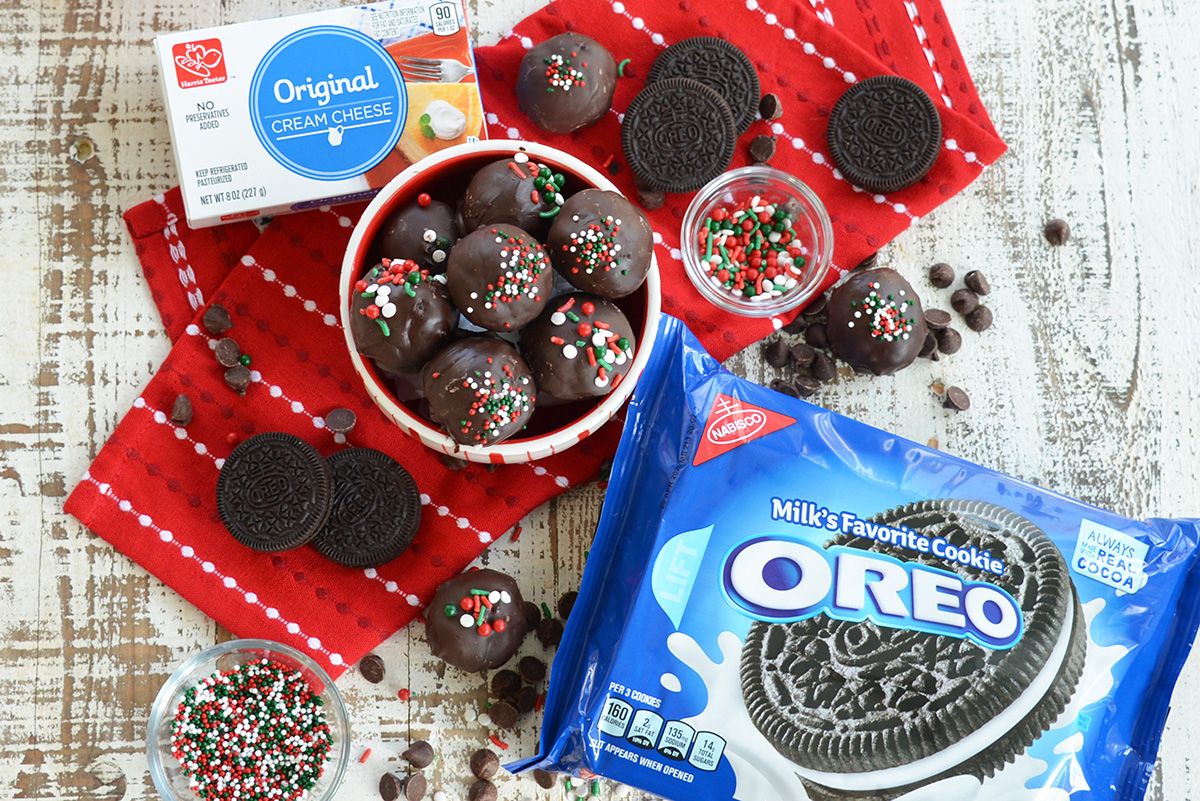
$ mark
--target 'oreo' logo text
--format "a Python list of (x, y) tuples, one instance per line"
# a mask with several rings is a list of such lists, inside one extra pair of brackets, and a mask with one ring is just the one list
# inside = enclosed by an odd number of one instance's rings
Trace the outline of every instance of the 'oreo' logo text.
[(726, 557), (723, 568), (723, 591), (729, 601), (744, 614), (755, 619), (782, 623), (807, 619), (823, 613), (837, 619), (852, 621), (871, 620), (880, 626), (928, 632), (972, 640), (991, 649), (1007, 649), (1019, 640), (1023, 631), (1023, 617), (1019, 605), (1008, 592), (990, 583), (967, 581), (955, 573), (860, 549), (834, 546), (826, 550), (797, 540), (774, 536), (758, 536), (737, 544)]

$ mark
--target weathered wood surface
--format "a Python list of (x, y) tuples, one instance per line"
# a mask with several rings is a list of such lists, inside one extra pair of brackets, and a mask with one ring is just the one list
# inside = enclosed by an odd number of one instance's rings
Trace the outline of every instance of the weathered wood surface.
[[(1200, 203), (1200, 153), (1193, 142), (1200, 125), (1200, 4), (1163, 0), (1041, 3), (1036, 0), (946, 0), (947, 9), (984, 99), (1012, 151), (970, 188), (883, 251), (880, 262), (906, 272), (929, 299), (942, 297), (922, 277), (933, 260), (987, 271), (998, 325), (939, 363), (923, 362), (890, 381), (844, 375), (818, 397), (828, 407), (1128, 515), (1185, 515), (1200, 512), (1200, 397), (1194, 390), (1200, 341), (1193, 311)], [(153, 34), (318, 8), (312, 0), (222, 3), (19, 0), (0, 16), (0, 83), (8, 100), (0, 125), (0, 238), (5, 248), (5, 306), (0, 333), (0, 681), (0, 798), (153, 799), (143, 754), (144, 723), (157, 688), (181, 657), (229, 635), (61, 511), (63, 499), (169, 349), (118, 215), (125, 207), (176, 183), (150, 44)], [(464, 799), (467, 756), (485, 736), (468, 718), (485, 700), (482, 680), (463, 679), (431, 660), (420, 632), (404, 631), (379, 649), (392, 672), (379, 688), (350, 673), (341, 681), (359, 742), (375, 751), (367, 765), (354, 764), (341, 798), (371, 798), (378, 775), (412, 737), (430, 737), (442, 754), (431, 770), (432, 786)], [(577, 581), (603, 492), (590, 485), (530, 515), (519, 543), (500, 542), (483, 561), (516, 573), (533, 594), (551, 600)], [(1199, 798), (1200, 657), (1193, 656), (1179, 685), (1150, 799)], [(470, 0), (479, 42), (490, 43), (542, 0)], [(931, 388), (940, 382), (967, 388), (975, 406), (957, 416), (941, 410)], [(1067, 218), (1075, 234), (1069, 246), (1051, 250), (1040, 240), (1041, 223), (1053, 215)], [(774, 377), (755, 348), (730, 360), (731, 368), (760, 382)], [(504, 798), (547, 797), (529, 779), (503, 781)], [(508, 754), (532, 752), (537, 727), (526, 722)], [(413, 689), (413, 703), (394, 699), (401, 685)]]

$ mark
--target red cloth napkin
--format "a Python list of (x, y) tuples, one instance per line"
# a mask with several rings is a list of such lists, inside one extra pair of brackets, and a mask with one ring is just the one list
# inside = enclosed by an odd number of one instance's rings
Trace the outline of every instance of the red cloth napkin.
[[(262, 234), (248, 222), (195, 231), (185, 226), (178, 189), (132, 208), (124, 217), (174, 348), (67, 501), (66, 510), (239, 636), (258, 636), (290, 643), (313, 655), (334, 675), (419, 614), (438, 584), (461, 569), (538, 504), (593, 476), (615, 447), (619, 429), (611, 424), (566, 454), (529, 464), (453, 471), (375, 410), (350, 365), (335, 309), (341, 256), (361, 206), (316, 210), (275, 219)], [(821, 194), (835, 223), (835, 266), (849, 269), (972, 180), (1004, 151), (982, 107), (937, 0), (873, 3), (868, 0), (679, 0), (559, 0), (523, 22), (497, 46), (476, 50), (492, 135), (538, 139), (598, 164), (613, 156), (614, 180), (628, 195), (636, 191), (620, 155), (618, 116), (639, 89), (653, 57), (668, 44), (693, 35), (721, 35), (743, 48), (755, 60), (764, 88), (784, 99), (785, 115), (772, 123), (757, 121), (742, 141), (774, 129), (780, 146), (773, 164), (797, 175)], [(274, 555), (256, 553), (233, 542), (215, 514), (215, 481), (221, 463), (241, 437), (268, 430), (296, 433), (327, 454), (345, 445), (377, 447), (411, 470), (422, 493), (423, 523), (407, 554), (375, 571), (339, 568), (307, 548)], [(896, 71), (924, 85), (940, 107), (947, 143), (931, 174), (918, 185), (883, 198), (857, 192), (834, 172), (824, 144), (825, 115), (853, 79)], [(614, 113), (593, 128), (564, 138), (539, 131), (515, 108), (511, 78), (527, 46), (567, 29), (585, 31), (629, 63), (618, 87)], [(686, 320), (715, 355), (723, 359), (787, 320), (754, 321), (720, 314), (693, 291), (678, 260), (678, 225), (689, 197), (669, 196), (669, 203), (651, 216), (658, 235), (666, 310)], [(199, 325), (199, 314), (213, 301), (227, 306), (236, 326), (229, 332), (252, 357), (255, 380), (244, 399), (229, 390), (211, 352), (215, 340)], [(324, 414), (341, 405), (355, 410), (359, 423), (348, 436), (335, 435), (324, 426)], [(168, 421), (173, 400), (182, 392), (192, 399), (195, 419), (184, 428)]]

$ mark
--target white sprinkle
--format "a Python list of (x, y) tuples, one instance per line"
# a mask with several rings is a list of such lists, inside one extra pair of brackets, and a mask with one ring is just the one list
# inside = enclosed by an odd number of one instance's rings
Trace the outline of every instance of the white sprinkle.
[(566, 322), (566, 318), (564, 313), (555, 311), (551, 316), (550, 320), (551, 324), (556, 326), (561, 325)]
[(422, 237), (425, 242), (432, 243), (438, 238), (436, 233), (433, 229), (427, 228), (423, 231)]
[(515, 162), (519, 164), (527, 163), (529, 159), (528, 155), (522, 152), (518, 152), (513, 157)]
[(464, 628), (472, 628), (474, 621), (471, 615), (467, 614), (462, 614), (459, 619), (460, 625)]

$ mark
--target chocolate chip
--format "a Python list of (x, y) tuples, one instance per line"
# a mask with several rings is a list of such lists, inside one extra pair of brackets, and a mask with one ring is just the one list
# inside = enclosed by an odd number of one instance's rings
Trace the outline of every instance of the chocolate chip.
[(421, 740), (412, 743), (400, 756), (418, 769), (423, 769), (432, 763), (434, 758), (434, 749), (428, 741)]
[(821, 387), (821, 383), (817, 379), (810, 376), (798, 376), (793, 379), (793, 385), (800, 397), (810, 397), (816, 393)]
[(810, 322), (807, 318), (802, 315), (798, 315), (792, 321), (782, 327), (783, 332), (794, 335), (803, 332), (808, 326)]
[(425, 797), (427, 790), (427, 780), (423, 773), (418, 772), (408, 776), (404, 783), (403, 791), (406, 801), (419, 801)]
[(805, 308), (803, 313), (811, 317), (823, 313), (826, 309), (828, 301), (828, 294), (822, 294), (814, 298), (812, 302)]
[(869, 269), (873, 268), (877, 264), (878, 253), (876, 252), (867, 257), (857, 264), (853, 269), (855, 271)]
[(982, 272), (977, 270), (973, 270), (964, 275), (964, 282), (966, 286), (980, 296), (984, 296), (990, 294), (990, 286), (986, 278)]
[(563, 627), (561, 623), (554, 619), (544, 619), (536, 626), (536, 633), (537, 637), (544, 647), (556, 647), (561, 641), (563, 633)]
[(498, 797), (498, 792), (496, 787), (491, 781), (480, 779), (473, 783), (468, 790), (468, 801), (497, 801)]
[(833, 381), (837, 374), (836, 368), (830, 359), (823, 353), (817, 352), (809, 368), (811, 376), (816, 379), (823, 382)]
[(516, 700), (516, 706), (520, 714), (527, 714), (535, 709), (537, 704), (538, 694), (536, 688), (529, 686), (525, 686), (518, 692)]
[(946, 391), (946, 397), (943, 404), (944, 408), (953, 409), (960, 411), (968, 410), (970, 406), (970, 400), (966, 392), (957, 386), (951, 386)]
[(810, 345), (806, 343), (799, 343), (791, 348), (790, 355), (793, 367), (797, 369), (807, 367), (812, 363), (816, 355), (816, 350)]
[(181, 426), (187, 426), (193, 421), (193, 408), (189, 398), (184, 394), (180, 394), (176, 398), (173, 404), (170, 417), (170, 421), (176, 425)]
[(219, 304), (212, 304), (205, 312), (202, 318), (202, 324), (209, 333), (214, 335), (218, 335), (232, 328), (233, 324), (228, 310), (223, 306)]
[(229, 368), (236, 366), (240, 364), (241, 351), (240, 347), (236, 341), (228, 336), (217, 341), (214, 352), (217, 362), (223, 366)]
[(993, 320), (993, 315), (991, 311), (988, 307), (980, 305), (969, 314), (966, 318), (967, 325), (972, 331), (981, 332), (991, 327)]
[(396, 801), (399, 797), (403, 788), (403, 783), (398, 777), (391, 773), (385, 773), (381, 778), (379, 784), (379, 793), (383, 801)]
[(665, 194), (659, 190), (648, 188), (638, 188), (638, 199), (643, 208), (648, 211), (653, 211), (662, 207), (665, 202)]
[(960, 350), (962, 343), (962, 336), (956, 329), (948, 327), (935, 332), (937, 343), (937, 347), (940, 352), (947, 355), (952, 355)]
[(534, 656), (525, 656), (518, 662), (518, 671), (522, 679), (530, 684), (535, 684), (544, 679), (547, 671), (546, 663)]
[(347, 434), (354, 429), (356, 422), (356, 414), (351, 410), (347, 408), (336, 408), (329, 412), (325, 418), (326, 426), (335, 433)]
[(469, 761), (471, 773), (478, 779), (490, 780), (497, 774), (500, 764), (497, 754), (483, 747), (472, 754)]
[(813, 323), (806, 329), (804, 338), (806, 343), (815, 348), (822, 349), (828, 347), (828, 337), (825, 323)]
[(921, 349), (918, 354), (918, 357), (927, 357), (932, 358), (932, 356), (937, 350), (937, 340), (932, 331), (927, 331), (926, 337)]
[(251, 382), (251, 375), (248, 368), (239, 364), (228, 369), (224, 376), (225, 383), (241, 396), (245, 395), (247, 389)]
[(758, 135), (753, 138), (749, 146), (749, 153), (750, 157), (754, 162), (761, 163), (767, 163), (775, 155), (776, 147), (776, 137), (767, 135)]
[(979, 304), (979, 299), (975, 292), (966, 288), (955, 290), (951, 297), (951, 305), (956, 311), (965, 316), (971, 313)]
[(780, 118), (783, 112), (783, 104), (779, 97), (773, 93), (769, 93), (762, 96), (759, 106), (759, 114), (762, 119), (767, 120), (774, 120)]
[(781, 393), (790, 397), (799, 397), (797, 390), (789, 381), (779, 378), (775, 378), (770, 381), (768, 387), (772, 390)]
[(568, 620), (569, 616), (578, 597), (578, 591), (567, 591), (559, 600), (557, 606), (557, 612), (560, 618), (564, 621)]
[(1070, 237), (1070, 227), (1064, 220), (1055, 218), (1046, 223), (1043, 232), (1047, 242), (1053, 246), (1060, 246), (1066, 243)]
[(787, 364), (789, 357), (789, 348), (781, 339), (774, 339), (764, 347), (764, 359), (771, 367), (778, 368), (782, 368)]
[(537, 605), (530, 601), (524, 601), (524, 612), (528, 631), (536, 630), (542, 618), (542, 614), (540, 609)]
[(377, 684), (381, 682), (385, 675), (385, 666), (383, 660), (377, 654), (368, 654), (361, 659), (358, 666), (360, 675), (367, 681), (373, 684)]
[(949, 326), (952, 321), (952, 317), (948, 312), (938, 309), (926, 309), (924, 312), (925, 321), (929, 329), (943, 329)]
[(465, 469), (468, 464), (466, 461), (454, 457), (448, 454), (438, 452), (438, 458), (445, 467), (453, 471), (457, 471)]
[(555, 780), (553, 775), (541, 769), (534, 769), (532, 773), (534, 781), (543, 789), (550, 789), (555, 785)]
[(945, 263), (936, 263), (930, 268), (929, 275), (930, 284), (938, 288), (947, 288), (952, 284), (955, 278), (955, 272), (949, 264)]
[(521, 686), (521, 677), (516, 671), (509, 669), (504, 669), (497, 672), (492, 678), (490, 685), (491, 694), (496, 698), (502, 700), (513, 700)]
[(517, 725), (519, 718), (519, 713), (515, 706), (508, 702), (502, 700), (492, 704), (488, 711), (493, 724), (498, 728), (503, 729), (511, 729)]

